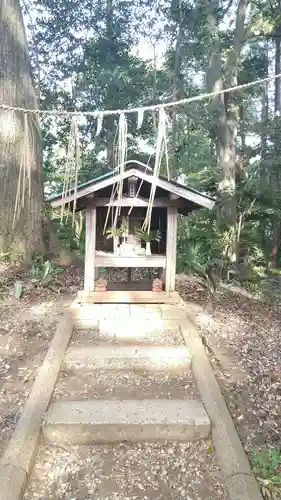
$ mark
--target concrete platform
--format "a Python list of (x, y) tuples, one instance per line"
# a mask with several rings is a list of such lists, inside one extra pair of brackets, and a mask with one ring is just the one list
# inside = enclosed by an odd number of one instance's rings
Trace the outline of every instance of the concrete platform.
[(91, 444), (99, 442), (144, 441), (188, 441), (206, 438), (210, 431), (210, 421), (202, 404), (197, 400), (144, 400), (140, 401), (130, 400), (121, 401), (117, 400), (97, 400), (93, 401), (58, 401), (52, 404), (46, 416), (43, 428), (44, 439), (47, 443), (66, 444)]
[(137, 346), (99, 346), (95, 347), (85, 346), (71, 346), (67, 351), (64, 360), (64, 367), (69, 368), (104, 369), (117, 371), (135, 369), (133, 370), (160, 371), (169, 371), (173, 370), (180, 371), (184, 371), (190, 367), (190, 359), (188, 351), (186, 347), (179, 347), (169, 346), (165, 347), (157, 346), (144, 347), (135, 345)]
[(161, 292), (143, 291), (141, 290), (137, 291), (133, 291), (119, 290), (121, 291), (91, 292), (90, 294), (86, 294), (82, 291), (78, 292), (78, 301), (81, 303), (99, 303), (103, 304), (106, 303), (145, 304), (151, 303), (154, 304), (176, 304), (180, 303), (180, 298), (178, 292)]

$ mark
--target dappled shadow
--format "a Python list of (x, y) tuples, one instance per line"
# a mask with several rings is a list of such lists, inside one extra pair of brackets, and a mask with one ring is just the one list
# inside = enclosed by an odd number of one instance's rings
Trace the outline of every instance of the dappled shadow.
[[(1, 263), (0, 272), (0, 292), (2, 291), (0, 303), (0, 456), (8, 443), (19, 417), (24, 403), (28, 396), (38, 369), (41, 365), (49, 345), (52, 339), (61, 315), (64, 308), (69, 306), (81, 285), (80, 270), (70, 267), (66, 269), (64, 273), (59, 274), (57, 280), (49, 284), (51, 288), (38, 286), (32, 282), (24, 270)], [(21, 280), (23, 284), (23, 294), (20, 301), (13, 296), (14, 285), (17, 280)]]
[(266, 443), (281, 443), (280, 428), (281, 375), (281, 340), (280, 336), (281, 312), (278, 307), (256, 298), (237, 293), (233, 290), (219, 289), (215, 297), (210, 298), (205, 290), (193, 280), (179, 282), (179, 291), (184, 299), (188, 302), (190, 312), (195, 318), (218, 379), (246, 450), (249, 451), (253, 445)]

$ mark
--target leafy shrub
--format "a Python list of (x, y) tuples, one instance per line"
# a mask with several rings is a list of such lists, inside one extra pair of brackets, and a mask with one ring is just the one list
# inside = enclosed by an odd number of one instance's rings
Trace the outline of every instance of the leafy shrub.
[(183, 272), (189, 274), (194, 274), (200, 278), (201, 284), (207, 288), (210, 293), (214, 294), (216, 290), (216, 286), (215, 267), (218, 265), (219, 259), (215, 260), (210, 258), (210, 254), (211, 250), (210, 241), (205, 233), (193, 226), (190, 227), (186, 221), (182, 219), (182, 224), (180, 225), (177, 246), (177, 267), (179, 272)]
[(252, 458), (252, 462), (253, 470), (261, 486), (261, 490), (263, 494), (266, 499), (276, 500), (281, 498), (281, 454), (280, 450), (268, 447), (269, 448), (257, 449), (253, 451)]

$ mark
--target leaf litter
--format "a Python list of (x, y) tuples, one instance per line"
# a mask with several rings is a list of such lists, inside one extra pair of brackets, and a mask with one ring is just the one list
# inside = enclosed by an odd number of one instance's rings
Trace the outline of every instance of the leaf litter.
[[(281, 310), (278, 301), (281, 289), (274, 291), (275, 301), (272, 300), (272, 295), (257, 296), (237, 288), (224, 286), (219, 288), (215, 296), (211, 297), (205, 289), (193, 278), (181, 278), (178, 284), (178, 291), (187, 303), (191, 313), (195, 318), (205, 347), (229, 409), (244, 447), (252, 462), (258, 449), (261, 454), (263, 449), (281, 450), (281, 334)], [(275, 498), (268, 495), (268, 491), (263, 488), (264, 498)], [(281, 498), (281, 490), (279, 490), (277, 498)]]

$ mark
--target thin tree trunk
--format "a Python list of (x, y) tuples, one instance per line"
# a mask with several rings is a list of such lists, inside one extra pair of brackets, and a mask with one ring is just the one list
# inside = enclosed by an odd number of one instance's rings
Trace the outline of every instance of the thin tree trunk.
[[(274, 131), (274, 147), (275, 155), (274, 162), (274, 170), (272, 178), (272, 188), (278, 196), (280, 189), (280, 179), (279, 164), (281, 157), (280, 128), (281, 120), (280, 116), (281, 112), (281, 91), (280, 78), (275, 78), (275, 93), (274, 110), (275, 114)], [(272, 247), (271, 256), (271, 266), (276, 268), (278, 254), (280, 246), (281, 226), (281, 222), (279, 218), (276, 218), (273, 222)], [(281, 70), (281, 45), (280, 38), (281, 27), (280, 23), (277, 29), (277, 34), (275, 42), (275, 75), (280, 74)], [(278, 8), (278, 16), (280, 16), (281, 8), (281, 0), (278, 0), (277, 10)]]
[[(114, 142), (115, 136), (115, 120), (113, 116), (109, 116), (106, 118), (107, 130), (107, 156), (108, 166), (110, 170), (114, 169), (116, 167)], [(114, 13), (113, 4), (113, 0), (107, 0), (106, 5), (107, 10), (106, 13), (106, 34), (108, 45), (108, 51), (106, 55), (108, 61), (112, 61), (113, 67), (115, 64), (114, 59), (115, 55), (112, 51), (111, 46), (113, 39), (113, 19)], [(107, 103), (109, 110), (112, 106), (112, 97), (108, 95), (109, 99)]]
[[(269, 116), (268, 93), (268, 81), (263, 86), (261, 100), (261, 108), (262, 106), (261, 115), (261, 170), (260, 174), (261, 180), (261, 187), (268, 183), (268, 175), (266, 166), (267, 152), (267, 129)], [(265, 53), (266, 63), (266, 67), (265, 78), (268, 77), (268, 67), (269, 63), (268, 58), (268, 44), (266, 44)]]
[[(0, 254), (8, 253), (10, 258), (18, 261), (29, 260), (35, 252), (43, 252), (44, 248), (43, 237), (43, 189), (41, 147), (41, 141), (38, 121), (35, 114), (0, 109), (0, 234)], [(0, 0), (0, 102), (14, 107), (37, 109), (37, 101), (32, 78), (26, 36), (19, 1), (15, 0)]]
[[(260, 187), (261, 191), (267, 190), (269, 181), (268, 176), (268, 171), (266, 162), (268, 157), (268, 134), (267, 130), (269, 118), (268, 90), (268, 81), (263, 86), (261, 100), (261, 157), (260, 180)], [(268, 239), (266, 236), (266, 231), (267, 223), (264, 217), (260, 222), (261, 245), (264, 253), (264, 257), (266, 262), (266, 268), (269, 264), (270, 250), (270, 246), (268, 243)], [(266, 69), (265, 73), (265, 77), (268, 77), (268, 68), (269, 64), (268, 55), (268, 44), (266, 41), (265, 53)]]
[[(180, 0), (172, 0), (172, 9), (178, 12), (179, 16), (179, 22), (177, 27), (178, 31), (176, 41), (174, 52), (173, 70), (172, 77), (172, 101), (176, 101), (178, 99), (179, 87), (179, 77), (181, 62), (181, 47), (183, 31), (183, 19)], [(176, 108), (173, 108), (172, 115), (172, 132), (171, 136), (170, 159), (170, 174), (172, 179), (176, 179), (178, 174), (177, 169), (176, 146), (177, 148), (177, 112)]]

